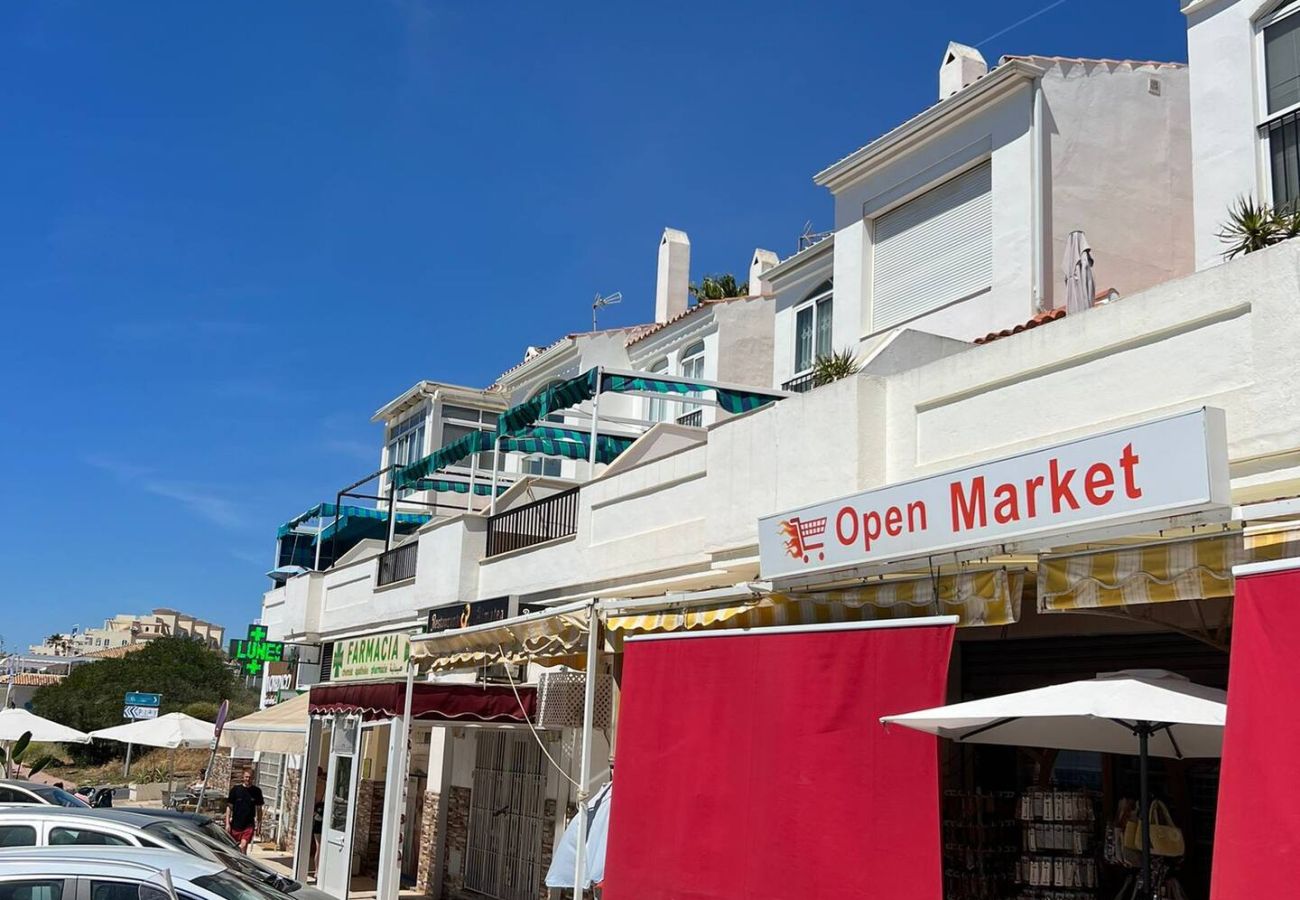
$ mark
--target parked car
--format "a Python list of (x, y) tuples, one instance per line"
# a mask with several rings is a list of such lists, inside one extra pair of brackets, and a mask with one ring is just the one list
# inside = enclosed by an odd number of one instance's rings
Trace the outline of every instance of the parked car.
[(0, 779), (0, 805), (22, 804), (27, 805), (32, 804), (84, 809), (90, 807), (87, 803), (72, 793), (51, 785), (29, 781), (12, 779)]
[(177, 817), (152, 815), (152, 811), (140, 809), (20, 809), (0, 807), (0, 847), (116, 846), (171, 849), (218, 864), (247, 878), (284, 892), (297, 891), (301, 885), (243, 854), (229, 844), (214, 840)]
[(146, 814), (155, 818), (174, 821), (202, 832), (205, 836), (238, 850), (238, 845), (225, 829), (222, 823), (213, 817), (205, 814), (166, 808), (144, 807), (127, 808), (127, 811)]
[[(96, 900), (288, 900), (288, 896), (272, 887), (251, 882), (229, 871), (220, 864), (171, 850), (126, 847), (79, 846), (11, 849), (0, 851), (0, 900), (76, 900), (81, 897)], [(163, 871), (170, 876), (174, 898), (166, 892)]]

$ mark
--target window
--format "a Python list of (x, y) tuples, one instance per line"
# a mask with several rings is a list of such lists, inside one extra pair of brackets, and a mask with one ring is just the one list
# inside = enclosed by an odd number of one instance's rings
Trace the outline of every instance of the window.
[[(549, 477), (561, 477), (562, 471), (562, 459), (555, 457), (536, 456), (525, 459), (522, 470), (527, 474)], [(555, 424), (564, 424), (564, 416), (559, 413), (553, 413), (545, 417), (544, 422)], [(540, 388), (531, 395), (530, 399), (562, 382), (558, 380), (553, 380)]]
[(39, 802), (35, 796), (19, 789), (7, 787), (0, 787), (0, 804), (35, 804)]
[(64, 892), (65, 880), (60, 879), (18, 880), (0, 882), (0, 900), (60, 900)]
[(60, 788), (49, 786), (34, 786), (32, 790), (39, 798), (49, 805), (82, 809), (89, 808), (89, 805), (78, 797)]
[(874, 332), (893, 327), (989, 289), (992, 283), (992, 240), (991, 163), (985, 162), (931, 189), (872, 221), (872, 270), (871, 327)]
[(36, 846), (36, 832), (32, 826), (24, 825), (0, 825), (0, 848), (9, 847), (15, 847)]
[(166, 900), (167, 894), (159, 887), (139, 882), (92, 880), (90, 884), (90, 900)]
[(420, 459), (423, 454), (426, 413), (422, 410), (389, 428), (388, 441), (388, 465), (407, 466)]
[(91, 829), (79, 828), (57, 827), (51, 829), (49, 839), (49, 846), (83, 845), (104, 846), (133, 846), (131, 841), (123, 837)]
[(351, 756), (339, 756), (336, 761), (335, 780), (331, 808), (330, 831), (345, 831), (346, 829), (351, 788), (351, 772), (353, 760)]
[[(484, 431), (490, 434), (495, 431), (495, 414), (475, 409), (444, 404), (441, 408), (442, 429), (440, 446), (445, 446), (475, 431)], [(489, 450), (466, 458), (455, 465), (459, 468), (470, 469), (473, 465), (480, 471), (491, 471), (493, 467), (493, 453)]]
[(833, 286), (831, 281), (827, 280), (813, 290), (796, 310), (795, 357), (795, 375), (811, 371), (817, 357), (830, 354), (832, 350)]
[(1288, 5), (1265, 20), (1262, 32), (1264, 79), (1263, 99), (1265, 107), (1260, 131), (1267, 143), (1268, 172), (1274, 208), (1292, 208), (1300, 201), (1300, 3)]
[[(681, 377), (698, 382), (704, 379), (705, 346), (703, 341), (697, 341), (682, 352), (681, 365)], [(678, 417), (678, 421), (685, 424), (700, 425), (701, 416), (696, 414), (701, 408), (698, 403), (683, 403), (683, 413)], [(700, 397), (701, 393), (697, 391), (689, 391), (687, 397)]]
[[(647, 398), (647, 407), (646, 418), (652, 422), (662, 422), (667, 420), (667, 409), (666, 400), (661, 397)], [(669, 367), (668, 359), (664, 358), (657, 361), (650, 366), (647, 372), (652, 376), (666, 374)]]

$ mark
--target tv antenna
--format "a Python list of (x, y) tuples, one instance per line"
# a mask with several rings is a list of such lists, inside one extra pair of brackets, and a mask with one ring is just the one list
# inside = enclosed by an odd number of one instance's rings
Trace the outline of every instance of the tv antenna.
[(592, 304), (592, 330), (594, 333), (597, 329), (597, 315), (599, 310), (609, 306), (617, 304), (621, 302), (622, 296), (621, 292), (615, 292), (607, 296), (603, 296), (597, 293)]

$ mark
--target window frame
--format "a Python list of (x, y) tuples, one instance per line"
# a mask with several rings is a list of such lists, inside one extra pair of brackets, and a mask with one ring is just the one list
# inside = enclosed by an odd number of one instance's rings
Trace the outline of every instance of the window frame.
[(1258, 16), (1253, 23), (1254, 70), (1255, 92), (1255, 127), (1256, 153), (1261, 197), (1272, 207), (1275, 203), (1269, 132), (1269, 124), (1295, 113), (1300, 113), (1300, 101), (1282, 109), (1270, 112), (1268, 108), (1268, 90), (1265, 33), (1267, 29), (1292, 16), (1300, 15), (1300, 0), (1279, 3), (1269, 13)]
[(0, 843), (0, 848), (8, 849), (40, 846), (40, 837), (36, 826), (27, 822), (21, 822), (17, 823), (0, 823), (0, 829), (24, 829), (31, 833), (31, 844), (8, 844)]
[[(816, 285), (805, 298), (792, 308), (793, 320), (793, 334), (792, 379), (811, 373), (818, 357), (818, 340), (820, 319), (822, 315), (819, 311), (824, 301), (829, 301), (829, 315), (831, 320), (828, 327), (828, 342), (827, 353), (834, 352), (834, 289), (833, 278), (828, 278)], [(812, 345), (808, 365), (803, 368), (799, 368), (799, 313), (811, 309), (812, 319)]]
[[(495, 433), (495, 423), (485, 422), (483, 418), (495, 415), (492, 411), (480, 409), (476, 410), (455, 404), (442, 404), (438, 412), (437, 420), (439, 426), (438, 447), (442, 447), (451, 442), (447, 436), (447, 426), (463, 429), (468, 433), (475, 430), (491, 434)], [(449, 471), (463, 472), (468, 474), (472, 471), (483, 472), (491, 472), (493, 467), (491, 462), (492, 450), (486, 450), (470, 456), (456, 464), (447, 467)], [(460, 415), (449, 416), (446, 411), (448, 407), (458, 412), (477, 412), (477, 423)], [(451, 440), (460, 439), (463, 434)]]
[[(669, 422), (667, 399), (663, 397), (646, 397), (646, 420), (652, 423)], [(670, 362), (667, 356), (658, 359), (647, 368), (647, 375), (651, 377), (666, 375), (670, 373)]]
[(76, 895), (77, 889), (76, 876), (57, 875), (53, 876), (45, 876), (26, 873), (0, 879), (0, 889), (17, 887), (27, 885), (45, 886), (61, 881), (59, 900), (72, 900)]
[[(703, 382), (707, 351), (707, 346), (703, 338), (691, 342), (680, 352), (678, 367), (679, 377)], [(681, 403), (681, 412), (674, 418), (679, 424), (702, 408), (702, 404), (685, 401)], [(682, 395), (687, 398), (697, 398), (701, 396), (700, 392), (691, 390)], [(694, 368), (698, 367), (698, 373), (688, 372), (688, 367)]]

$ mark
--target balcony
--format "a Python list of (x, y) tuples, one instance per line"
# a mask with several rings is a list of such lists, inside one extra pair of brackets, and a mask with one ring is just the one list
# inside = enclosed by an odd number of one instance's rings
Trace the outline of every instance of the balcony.
[(805, 393), (811, 391), (815, 386), (813, 373), (809, 372), (798, 376), (786, 382), (782, 385), (782, 389), (794, 393)]
[(488, 521), (486, 556), (489, 558), (571, 535), (576, 534), (579, 488), (576, 487), (490, 517)]
[(377, 581), (379, 587), (415, 578), (416, 568), (418, 548), (418, 541), (412, 540), (411, 542), (385, 552), (379, 558)]
[(686, 413), (678, 417), (677, 422), (681, 425), (691, 427), (702, 427), (703, 423), (703, 409), (696, 409), (696, 410)]

